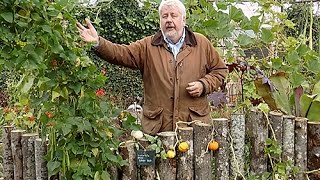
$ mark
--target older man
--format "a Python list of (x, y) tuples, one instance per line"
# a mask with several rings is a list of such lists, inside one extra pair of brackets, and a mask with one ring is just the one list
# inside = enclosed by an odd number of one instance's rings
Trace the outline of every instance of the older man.
[(209, 121), (210, 108), (206, 98), (206, 94), (213, 92), (222, 84), (227, 72), (225, 64), (220, 58), (217, 52), (212, 46), (209, 40), (201, 34), (192, 32), (186, 25), (186, 9), (182, 2), (178, 0), (163, 0), (159, 6), (160, 24), (160, 31), (154, 35), (146, 37), (129, 45), (125, 45), (115, 44), (99, 36), (89, 20), (86, 20), (87, 28), (78, 23), (78, 27), (80, 34), (84, 41), (96, 43), (95, 52), (103, 59), (113, 64), (120, 65), (134, 69), (139, 69), (143, 75), (144, 89), (144, 98), (143, 117), (141, 121), (144, 133), (153, 134), (164, 131), (173, 131), (177, 121), (190, 121), (199, 120), (205, 123)]

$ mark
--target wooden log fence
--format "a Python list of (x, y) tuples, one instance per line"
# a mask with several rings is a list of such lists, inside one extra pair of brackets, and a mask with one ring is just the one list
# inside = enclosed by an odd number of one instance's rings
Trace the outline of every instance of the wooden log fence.
[[(291, 162), (294, 166), (298, 168), (298, 173), (294, 175), (292, 170), (286, 172), (289, 179), (303, 180), (308, 178), (311, 180), (320, 179), (320, 123), (308, 122), (308, 118), (290, 116), (284, 115), (278, 112), (272, 112), (265, 114), (258, 110), (252, 110), (248, 111), (247, 115), (239, 113), (231, 114), (230, 119), (222, 118), (211, 119), (211, 124), (206, 124), (196, 121), (185, 126), (177, 128), (175, 132), (162, 132), (156, 135), (161, 139), (164, 150), (167, 151), (175, 146), (177, 156), (172, 159), (163, 159), (157, 158), (154, 166), (137, 166), (136, 145), (136, 141), (127, 142), (120, 147), (120, 153), (123, 158), (127, 160), (129, 165), (118, 169), (116, 179), (127, 180), (131, 179), (152, 180), (158, 179), (179, 180), (218, 180), (245, 179), (250, 175), (254, 175), (259, 178), (269, 170), (270, 157), (265, 153), (267, 138), (273, 138), (278, 143), (282, 150), (280, 161), (285, 162)], [(3, 146), (3, 158), (4, 180), (17, 179), (30, 179), (43, 180), (49, 178), (44, 157), (47, 152), (47, 142), (37, 137), (37, 134), (27, 134), (22, 130), (16, 130), (11, 126), (4, 126), (2, 138)], [(177, 147), (180, 141), (188, 142), (189, 149), (186, 153), (179, 152)], [(219, 142), (219, 149), (215, 151), (208, 151), (208, 143), (212, 140)], [(139, 144), (143, 144), (147, 147), (148, 142), (143, 140), (139, 140)], [(250, 150), (250, 152), (245, 152), (245, 149)]]

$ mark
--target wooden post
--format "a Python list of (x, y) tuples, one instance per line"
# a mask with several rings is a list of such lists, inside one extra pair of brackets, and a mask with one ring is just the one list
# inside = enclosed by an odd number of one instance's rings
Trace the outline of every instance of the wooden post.
[(194, 175), (193, 158), (193, 128), (191, 127), (178, 127), (178, 137), (179, 141), (184, 141), (188, 143), (189, 145), (189, 150), (186, 152), (182, 153), (177, 150), (177, 180), (193, 180)]
[[(112, 180), (119, 180), (119, 176), (118, 167), (114, 165), (112, 165), (107, 168), (107, 172), (110, 173), (111, 177)], [(59, 180), (59, 179), (60, 178), (56, 179)]]
[(245, 140), (245, 115), (242, 113), (233, 113), (235, 114), (231, 114), (231, 128), (230, 132), (231, 136), (231, 151), (232, 151), (230, 155), (231, 157), (231, 176), (234, 179), (242, 178), (244, 173), (244, 166), (245, 162), (244, 158)]
[(269, 136), (271, 139), (275, 139), (277, 142), (281, 150), (282, 150), (283, 142), (283, 114), (280, 112), (275, 111), (271, 111), (269, 114), (269, 118), (271, 126), (273, 130), (274, 134), (270, 133)]
[(2, 139), (3, 145), (3, 176), (5, 180), (10, 180), (14, 178), (14, 169), (12, 153), (11, 142), (11, 131), (15, 128), (12, 126), (4, 126), (3, 129)]
[(34, 141), (38, 135), (39, 134), (33, 133), (29, 133), (27, 134), (23, 134), (22, 137), (21, 142), (22, 146), (23, 162), (23, 179), (26, 180), (32, 180), (36, 179), (35, 159), (34, 142)]
[[(140, 169), (140, 176), (141, 180), (154, 180), (156, 176), (155, 167), (156, 166), (151, 166), (147, 165), (145, 166), (141, 166)], [(144, 139), (140, 139), (139, 141), (141, 145), (145, 147), (146, 149), (147, 150), (151, 150), (147, 147), (151, 144), (146, 140)]]
[[(320, 169), (320, 122), (308, 122), (308, 129), (307, 127), (308, 132), (307, 137), (308, 135), (308, 164), (307, 162), (308, 170), (310, 171)], [(312, 179), (320, 179), (320, 175), (319, 170), (317, 173), (313, 173), (309, 175), (309, 178)]]
[(200, 180), (211, 180), (212, 178), (212, 164), (210, 151), (208, 151), (208, 144), (212, 138), (212, 125), (199, 122), (197, 122), (193, 124), (194, 134), (193, 140), (194, 146), (193, 144), (194, 152), (194, 175), (195, 179)]
[(35, 138), (35, 157), (36, 175), (36, 179), (39, 180), (46, 180), (48, 179), (48, 175), (47, 164), (46, 160), (44, 159), (47, 153), (47, 141), (43, 141), (41, 138), (37, 138), (36, 140)]
[(135, 146), (134, 141), (129, 141), (125, 143), (123, 147), (120, 148), (120, 152), (123, 159), (128, 161), (128, 166), (125, 166), (121, 167), (122, 180), (136, 180), (137, 178), (137, 170), (136, 161)]
[(229, 120), (225, 118), (214, 118), (216, 119), (212, 119), (212, 123), (215, 129), (216, 135), (215, 133), (216, 140), (219, 144), (219, 148), (216, 153), (215, 164), (215, 179), (218, 180), (225, 180), (229, 179), (229, 144), (228, 140), (229, 134)]
[(293, 163), (294, 161), (294, 132), (295, 122), (295, 118), (294, 116), (284, 115), (283, 118), (283, 150), (282, 157), (283, 161), (288, 161)]
[(297, 117), (295, 120), (295, 166), (299, 168), (299, 172), (298, 173), (295, 177), (296, 180), (299, 180), (306, 179), (305, 171), (307, 170), (307, 120), (309, 119), (301, 117)]
[(14, 179), (17, 180), (23, 180), (23, 160), (22, 147), (21, 140), (22, 134), (26, 131), (24, 130), (12, 130), (11, 133), (11, 143), (12, 153), (14, 164)]
[[(176, 178), (176, 158), (171, 158), (173, 159), (161, 159), (159, 160), (158, 169), (160, 179), (163, 180), (167, 179), (170, 180), (175, 180)], [(168, 131), (170, 132), (162, 132), (157, 134), (161, 140), (166, 151), (166, 152), (171, 148), (174, 146), (176, 139), (175, 137), (176, 133), (172, 131)]]
[(268, 137), (268, 124), (265, 116), (261, 111), (254, 109), (249, 112), (248, 120), (249, 119), (251, 120), (249, 120), (252, 124), (252, 131), (251, 146), (252, 144), (251, 151), (251, 157), (250, 168), (252, 173), (261, 177), (264, 172), (267, 172), (267, 157), (264, 152), (265, 144), (266, 141)]

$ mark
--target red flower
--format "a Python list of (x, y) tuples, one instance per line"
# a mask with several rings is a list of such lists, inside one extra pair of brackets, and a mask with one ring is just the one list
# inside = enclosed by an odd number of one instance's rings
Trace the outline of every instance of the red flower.
[(96, 95), (97, 97), (101, 97), (105, 95), (105, 93), (104, 89), (97, 89), (96, 91)]
[(10, 109), (9, 108), (5, 108), (4, 111), (4, 113), (9, 113)]
[(35, 116), (31, 115), (33, 116), (28, 117), (28, 120), (32, 122), (35, 121)]
[(45, 113), (49, 119), (50, 117), (51, 119), (52, 115), (51, 112), (45, 112)]

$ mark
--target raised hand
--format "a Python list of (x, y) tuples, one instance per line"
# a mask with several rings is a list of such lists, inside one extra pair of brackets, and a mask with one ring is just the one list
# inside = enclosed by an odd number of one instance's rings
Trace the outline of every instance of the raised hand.
[(86, 23), (86, 24), (88, 28), (85, 27), (78, 22), (77, 21), (77, 26), (81, 37), (84, 41), (88, 42), (92, 42), (98, 44), (99, 42), (99, 37), (97, 32), (91, 23), (89, 19), (85, 19)]

